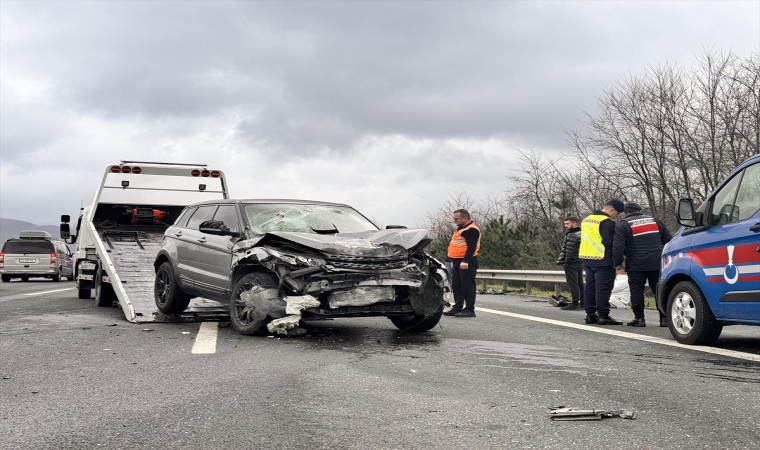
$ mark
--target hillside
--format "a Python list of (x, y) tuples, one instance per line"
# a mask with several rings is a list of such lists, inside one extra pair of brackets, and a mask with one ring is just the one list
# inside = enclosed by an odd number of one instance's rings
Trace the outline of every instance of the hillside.
[(54, 238), (59, 239), (60, 237), (59, 230), (59, 226), (53, 225), (38, 225), (28, 222), (14, 219), (0, 218), (0, 243), (4, 243), (8, 239), (18, 237), (20, 232), (26, 230), (39, 230), (46, 231), (51, 234)]

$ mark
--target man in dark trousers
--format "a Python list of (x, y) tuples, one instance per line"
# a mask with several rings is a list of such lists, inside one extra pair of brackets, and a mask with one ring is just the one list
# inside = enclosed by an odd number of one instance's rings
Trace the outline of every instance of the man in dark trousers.
[(564, 221), (564, 226), (566, 230), (566, 235), (563, 242), (561, 251), (557, 261), (557, 265), (562, 265), (566, 276), (566, 281), (570, 290), (572, 299), (570, 304), (560, 307), (564, 310), (579, 310), (583, 302), (583, 290), (584, 286), (582, 261), (579, 256), (579, 250), (581, 239), (581, 231), (576, 217), (567, 217)]
[[(624, 206), (625, 218), (617, 224), (614, 237), (613, 252), (613, 266), (621, 268), (624, 260), (628, 279), (631, 301), (631, 307), (634, 313), (634, 320), (627, 326), (645, 327), (644, 306), (644, 291), (646, 282), (655, 294), (660, 272), (662, 250), (665, 244), (671, 240), (672, 236), (662, 221), (643, 214), (641, 205), (633, 202), (627, 202)], [(660, 312), (660, 327), (668, 327), (667, 317)]]
[(469, 212), (464, 209), (459, 209), (453, 212), (453, 220), (457, 228), (454, 232), (447, 251), (447, 255), (452, 265), (452, 287), (455, 303), (452, 309), (443, 314), (447, 316), (464, 317), (475, 317), (476, 276), (478, 265), (477, 256), (480, 246), (481, 231), (471, 219)]
[(609, 301), (614, 283), (616, 273), (612, 263), (612, 251), (615, 229), (614, 219), (624, 210), (624, 203), (618, 199), (612, 199), (606, 203), (601, 210), (597, 210), (585, 218), (581, 224), (581, 240), (579, 255), (583, 262), (586, 284), (584, 294), (584, 302), (587, 315), (585, 320), (585, 324), (614, 325), (622, 325), (622, 322), (616, 320), (609, 316)]

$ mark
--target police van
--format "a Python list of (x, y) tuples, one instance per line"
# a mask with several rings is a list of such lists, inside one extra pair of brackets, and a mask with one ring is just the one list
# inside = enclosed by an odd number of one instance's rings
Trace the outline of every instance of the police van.
[(657, 308), (667, 316), (671, 333), (677, 341), (686, 344), (711, 345), (718, 339), (724, 325), (760, 325), (760, 153), (741, 164), (712, 192), (701, 206), (695, 210), (691, 199), (681, 199), (676, 209), (676, 218), (681, 227), (674, 237), (663, 249), (660, 279), (657, 290)]

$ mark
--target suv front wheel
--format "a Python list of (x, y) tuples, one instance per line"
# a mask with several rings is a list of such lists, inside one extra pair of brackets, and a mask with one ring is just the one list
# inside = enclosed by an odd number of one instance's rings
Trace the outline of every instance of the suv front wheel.
[(270, 289), (277, 288), (278, 284), (274, 277), (269, 274), (256, 272), (252, 272), (244, 275), (235, 283), (230, 300), (230, 313), (231, 323), (236, 330), (242, 334), (247, 335), (264, 335), (268, 333), (266, 326), (267, 322), (267, 316), (261, 311), (257, 311), (257, 306), (240, 298), (242, 293), (257, 288)]

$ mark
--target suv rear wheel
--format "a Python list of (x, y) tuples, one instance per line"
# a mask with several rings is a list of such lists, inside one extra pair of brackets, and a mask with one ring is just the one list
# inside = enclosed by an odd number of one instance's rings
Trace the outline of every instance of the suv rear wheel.
[(667, 311), (669, 327), (672, 335), (679, 342), (684, 344), (705, 345), (715, 344), (722, 330), (723, 326), (721, 322), (717, 321), (710, 309), (699, 287), (693, 281), (682, 281), (675, 285), (669, 297)]
[(191, 297), (181, 290), (178, 285), (170, 262), (166, 261), (160, 266), (156, 273), (154, 288), (154, 296), (155, 302), (159, 310), (166, 314), (180, 314), (188, 307)]
[(269, 274), (256, 272), (252, 272), (242, 276), (235, 284), (232, 293), (230, 301), (230, 316), (233, 327), (242, 334), (247, 335), (264, 335), (268, 333), (266, 326), (268, 318), (260, 316), (256, 310), (256, 306), (241, 299), (241, 293), (257, 288), (266, 288), (264, 289), (276, 288), (278, 285), (274, 277)]

